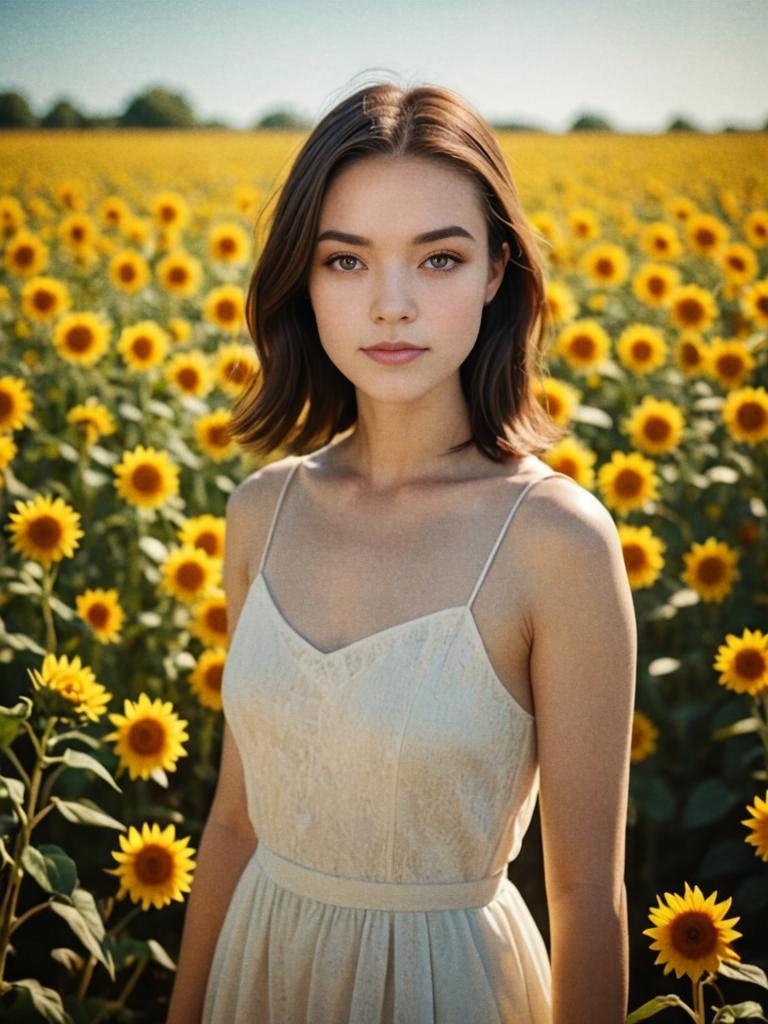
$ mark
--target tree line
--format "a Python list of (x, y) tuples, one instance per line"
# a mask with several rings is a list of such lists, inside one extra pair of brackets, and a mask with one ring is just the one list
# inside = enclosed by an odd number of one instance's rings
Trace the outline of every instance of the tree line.
[[(39, 116), (33, 111), (26, 96), (16, 91), (0, 92), (0, 129), (106, 129), (129, 128), (184, 129), (231, 129), (230, 125), (220, 120), (199, 120), (185, 96), (160, 87), (153, 87), (145, 90), (128, 101), (123, 111), (116, 114), (94, 116), (85, 114), (68, 98), (62, 97), (53, 102), (49, 109)], [(267, 129), (309, 131), (312, 126), (311, 121), (289, 108), (278, 107), (255, 120), (248, 130)], [(595, 112), (583, 112), (574, 118), (567, 132), (594, 131), (612, 132), (621, 131), (606, 118)], [(548, 132), (546, 128), (536, 124), (504, 119), (490, 121), (493, 129), (503, 131), (529, 131)], [(677, 115), (672, 117), (662, 131), (669, 132), (689, 131), (696, 132), (706, 131), (688, 117)], [(768, 119), (759, 127), (747, 125), (723, 124), (720, 130), (726, 132), (768, 131)]]

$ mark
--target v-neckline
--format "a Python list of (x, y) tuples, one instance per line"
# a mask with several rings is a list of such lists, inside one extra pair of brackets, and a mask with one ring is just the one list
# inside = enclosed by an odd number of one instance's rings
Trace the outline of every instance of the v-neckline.
[(502, 682), (492, 664), (472, 610), (468, 603), (446, 607), (388, 626), (328, 651), (324, 651), (309, 640), (289, 622), (275, 600), (264, 573), (260, 568), (253, 579), (249, 591), (254, 590), (258, 582), (275, 616), (292, 638), (318, 659), (328, 661), (341, 657), (376, 640), (418, 624), (449, 614), (462, 613), (462, 617), (468, 619), (485, 666), (494, 681), (515, 711), (519, 713), (530, 723), (535, 722), (535, 717), (523, 707)]

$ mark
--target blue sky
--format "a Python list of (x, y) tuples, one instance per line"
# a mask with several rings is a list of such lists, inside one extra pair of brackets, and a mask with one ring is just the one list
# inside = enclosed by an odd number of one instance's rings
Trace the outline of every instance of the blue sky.
[(459, 91), (488, 118), (509, 117), (560, 132), (585, 108), (603, 114), (620, 130), (660, 131), (673, 114), (682, 113), (709, 130), (728, 122), (750, 126), (768, 120), (768, 6), (762, 0), (414, 0), (131, 0), (0, 0), (0, 91), (14, 89), (25, 93), (35, 111), (41, 114), (54, 99), (66, 94), (89, 114), (119, 112), (132, 95), (153, 83), (184, 93), (200, 118), (219, 117), (240, 128), (277, 105), (288, 105), (314, 121), (358, 80), (378, 75), (410, 84), (428, 82)]

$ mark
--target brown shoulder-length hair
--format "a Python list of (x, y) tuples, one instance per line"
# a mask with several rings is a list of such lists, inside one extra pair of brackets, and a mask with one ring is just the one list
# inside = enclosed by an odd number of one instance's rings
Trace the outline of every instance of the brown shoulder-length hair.
[(307, 288), (323, 198), (334, 176), (355, 160), (376, 155), (427, 157), (462, 171), (472, 183), (485, 209), (490, 259), (500, 258), (502, 242), (509, 241), (511, 255), (494, 299), (484, 307), (476, 344), (460, 367), (461, 386), (468, 405), (472, 437), (448, 450), (456, 452), (473, 444), (495, 462), (544, 452), (566, 433), (547, 414), (531, 387), (540, 368), (549, 317), (545, 294), (544, 270), (533, 232), (523, 212), (515, 184), (489, 124), (464, 99), (447, 89), (425, 85), (404, 89), (390, 83), (376, 83), (357, 90), (323, 116), (304, 143), (284, 182), (263, 248), (250, 279), (245, 310), (248, 329), (256, 349), (259, 368), (232, 408), (229, 434), (245, 451), (264, 456), (279, 448), (294, 454), (312, 451), (355, 424), (358, 415), (355, 388), (328, 357), (321, 344)]

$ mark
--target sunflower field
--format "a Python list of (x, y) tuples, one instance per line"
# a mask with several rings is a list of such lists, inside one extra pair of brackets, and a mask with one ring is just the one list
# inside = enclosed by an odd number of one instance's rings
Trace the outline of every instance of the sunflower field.
[[(7, 1021), (162, 1022), (167, 1008), (196, 851), (216, 782), (222, 739), (221, 679), (228, 643), (222, 575), (226, 499), (258, 462), (240, 452), (227, 433), (232, 404), (260, 368), (243, 319), (248, 277), (264, 239), (270, 202), (304, 137), (288, 133), (6, 132), (0, 139), (0, 704), (0, 1018)], [(632, 1021), (668, 1008), (667, 1019), (717, 1020), (768, 1017), (768, 367), (768, 134), (642, 136), (500, 134), (500, 139), (546, 263), (551, 324), (537, 398), (568, 434), (542, 458), (597, 495), (614, 516), (635, 601), (639, 654), (627, 841)], [(546, 939), (548, 931), (537, 814), (514, 874)]]

